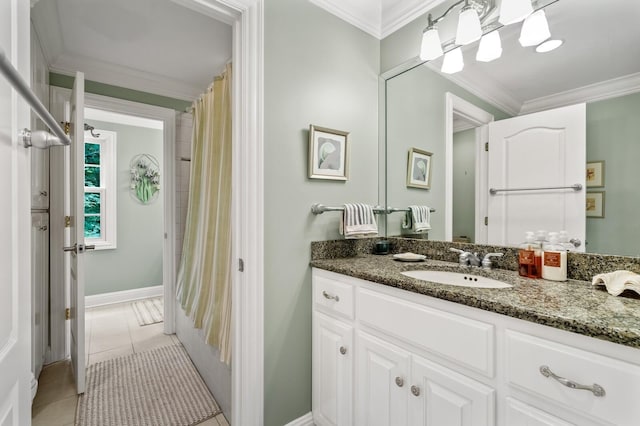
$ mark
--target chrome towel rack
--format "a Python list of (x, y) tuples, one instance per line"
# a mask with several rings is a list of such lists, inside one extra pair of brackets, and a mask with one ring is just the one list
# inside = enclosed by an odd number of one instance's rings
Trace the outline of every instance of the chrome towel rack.
[(582, 184), (576, 184), (569, 186), (545, 187), (524, 188), (520, 188), (498, 189), (492, 188), (488, 191), (491, 195), (495, 195), (499, 192), (503, 192), (526, 191), (549, 190), (573, 189), (575, 191), (579, 191), (583, 189)]
[(23, 140), (25, 147), (47, 148), (54, 145), (70, 145), (71, 141), (57, 121), (40, 101), (21, 76), (6, 57), (4, 50), (0, 47), (0, 71), (16, 91), (25, 99), (32, 109), (51, 130), (55, 136), (43, 131), (36, 131), (32, 132), (27, 129), (22, 130), (20, 136)]
[[(320, 203), (316, 203), (311, 206), (311, 212), (316, 215), (321, 214), (328, 211), (344, 211), (344, 206), (326, 206)], [(411, 209), (407, 208), (395, 208), (389, 207), (385, 208), (380, 206), (377, 206), (373, 208), (374, 213), (379, 214), (385, 214), (397, 212), (407, 212)], [(435, 209), (431, 208), (430, 211), (435, 213)]]

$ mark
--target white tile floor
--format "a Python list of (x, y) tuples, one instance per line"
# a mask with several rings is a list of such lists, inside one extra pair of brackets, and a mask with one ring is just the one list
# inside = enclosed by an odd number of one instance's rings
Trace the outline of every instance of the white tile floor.
[[(177, 336), (163, 334), (164, 323), (139, 326), (130, 303), (123, 303), (88, 309), (85, 318), (86, 330), (85, 330), (87, 366), (97, 362), (144, 351), (163, 346), (179, 343)], [(32, 407), (32, 426), (46, 425), (51, 426), (73, 426), (77, 399), (71, 369), (68, 362), (60, 362), (45, 367), (39, 378), (39, 388)], [(221, 414), (200, 424), (202, 426), (229, 426), (227, 419)]]

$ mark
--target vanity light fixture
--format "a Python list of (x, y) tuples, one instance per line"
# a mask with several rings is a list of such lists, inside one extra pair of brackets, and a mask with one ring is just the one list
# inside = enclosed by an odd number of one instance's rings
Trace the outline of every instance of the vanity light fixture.
[(464, 68), (464, 63), (462, 51), (460, 47), (458, 47), (450, 51), (445, 54), (441, 70), (444, 73), (448, 74), (452, 74), (456, 73), (460, 71)]
[(495, 30), (483, 36), (480, 42), (478, 50), (476, 57), (476, 60), (482, 62), (490, 62), (501, 57), (502, 53), (502, 48), (500, 35), (498, 30)]
[(528, 16), (523, 23), (519, 40), (520, 44), (524, 47), (536, 46), (548, 39), (551, 36), (547, 19), (544, 10), (540, 9)]
[(564, 42), (563, 40), (559, 39), (550, 39), (538, 45), (535, 50), (539, 53), (545, 53), (550, 52), (556, 49), (561, 46)]
[(500, 10), (499, 22), (504, 25), (508, 25), (522, 21), (533, 12), (531, 0), (502, 0)]
[(431, 13), (428, 16), (428, 25), (423, 34), (421, 46), (420, 57), (423, 61), (433, 60), (436, 59), (444, 54), (442, 47), (441, 42), (437, 28), (432, 20)]
[(461, 10), (459, 15), (456, 36), (455, 43), (458, 45), (466, 45), (471, 43), (480, 39), (483, 33), (478, 12), (470, 5), (468, 0), (465, 0), (465, 4)]

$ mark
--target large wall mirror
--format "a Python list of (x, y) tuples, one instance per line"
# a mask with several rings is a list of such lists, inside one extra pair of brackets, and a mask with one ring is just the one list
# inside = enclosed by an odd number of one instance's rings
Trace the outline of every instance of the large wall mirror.
[[(476, 59), (479, 41), (460, 47), (464, 64), (462, 70), (452, 73), (443, 72), (444, 56), (416, 65), (417, 61), (385, 79), (386, 206), (398, 208), (424, 204), (436, 210), (431, 215), (431, 231), (421, 236), (429, 239), (505, 245), (513, 245), (524, 239), (524, 230), (568, 231), (580, 240), (579, 251), (640, 257), (640, 225), (635, 221), (640, 204), (640, 2), (625, 0), (533, 0), (533, 7), (544, 11), (552, 39), (562, 41), (560, 47), (548, 52), (537, 52), (537, 45), (523, 47), (520, 42), (522, 23), (503, 26), (498, 23), (500, 0), (487, 0), (488, 6), (480, 12), (484, 34), (496, 30), (501, 38), (502, 55), (493, 61), (483, 62)], [(408, 157), (413, 148), (431, 153), (429, 189), (409, 186), (407, 182)], [(460, 7), (456, 6), (438, 25), (439, 35), (445, 52), (454, 49)], [(392, 213), (387, 216), (387, 236), (410, 236), (412, 229), (403, 229), (403, 213)], [(448, 0), (432, 13), (436, 16), (457, 2)], [(453, 69), (460, 68), (459, 58), (450, 57), (454, 62)], [(426, 14), (418, 20), (427, 25)]]

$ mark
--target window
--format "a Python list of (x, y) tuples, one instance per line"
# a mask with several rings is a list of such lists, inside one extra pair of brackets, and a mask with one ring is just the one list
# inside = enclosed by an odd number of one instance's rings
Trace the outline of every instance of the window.
[(116, 190), (116, 132), (100, 130), (95, 129), (94, 133), (96, 137), (92, 136), (90, 132), (85, 132), (84, 179), (84, 231), (86, 244), (95, 244), (97, 249), (116, 249), (116, 201), (117, 197)]

